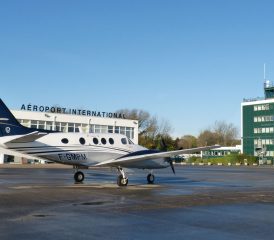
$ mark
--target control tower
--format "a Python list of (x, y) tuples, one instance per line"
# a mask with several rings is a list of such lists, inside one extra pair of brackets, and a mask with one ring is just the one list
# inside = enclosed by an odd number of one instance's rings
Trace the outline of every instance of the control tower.
[(271, 81), (267, 80), (265, 72), (265, 64), (264, 67), (264, 98), (257, 98), (245, 99), (241, 104), (241, 130), (242, 152), (248, 155), (252, 155), (258, 157), (260, 163), (267, 163), (274, 164), (274, 98), (274, 85)]
[(274, 86), (272, 82), (268, 80), (265, 80), (264, 85), (264, 89), (265, 99), (269, 99), (274, 98)]

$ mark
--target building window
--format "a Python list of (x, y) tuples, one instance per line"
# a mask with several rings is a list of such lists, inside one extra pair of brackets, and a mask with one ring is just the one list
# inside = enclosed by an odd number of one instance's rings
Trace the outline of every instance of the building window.
[(82, 131), (85, 133), (88, 133), (89, 132), (88, 125), (89, 124), (81, 124)]
[(65, 123), (61, 123), (61, 126), (60, 131), (63, 132), (68, 132), (67, 128), (69, 127), (67, 125), (69, 124)]
[(101, 130), (100, 125), (95, 125), (95, 131), (93, 132), (97, 133), (101, 133)]
[(45, 129), (48, 130), (52, 130), (52, 122), (47, 121), (45, 125)]
[(38, 121), (38, 129), (45, 129), (45, 121)]
[(126, 128), (126, 136), (129, 138), (133, 138), (132, 129), (133, 128), (127, 127)]
[(91, 126), (90, 124), (89, 131), (91, 133), (95, 133), (95, 125), (93, 123)]
[(30, 127), (30, 120), (24, 120), (20, 119), (22, 120), (18, 119), (18, 123), (19, 121), (23, 126), (28, 127)]
[(74, 124), (74, 132), (82, 132), (82, 129), (81, 124)]
[(38, 126), (38, 121), (34, 120), (31, 120), (31, 128), (36, 128), (37, 130)]
[(120, 134), (125, 135), (126, 133), (125, 129), (127, 128), (124, 127), (120, 127)]
[(117, 126), (115, 126), (115, 133), (118, 133), (116, 134), (120, 133), (119, 127)]
[(113, 133), (113, 126), (108, 126), (108, 133)]
[(74, 123), (68, 123), (68, 132), (74, 132)]

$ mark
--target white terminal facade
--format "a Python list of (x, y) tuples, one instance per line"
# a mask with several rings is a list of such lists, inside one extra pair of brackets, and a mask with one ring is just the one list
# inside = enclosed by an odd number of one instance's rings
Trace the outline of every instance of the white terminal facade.
[[(138, 120), (133, 120), (125, 119), (126, 116), (122, 114), (110, 113), (94, 111), (70, 109), (53, 107), (30, 105), (26, 105), (22, 104), (21, 110), (11, 110), (11, 111), (18, 121), (24, 126), (33, 128), (67, 132), (101, 133), (118, 133), (126, 135), (129, 138), (136, 144), (138, 144)], [(0, 152), (0, 163), (9, 162), (22, 162), (21, 159), (3, 155)]]

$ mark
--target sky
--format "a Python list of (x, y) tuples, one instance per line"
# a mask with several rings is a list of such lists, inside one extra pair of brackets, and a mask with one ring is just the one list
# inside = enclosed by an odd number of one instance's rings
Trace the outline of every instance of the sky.
[(14, 0), (8, 1), (0, 0), (0, 69), (1, 97), (10, 109), (20, 109), (22, 104), (31, 104), (52, 106), (57, 104), (69, 108), (79, 108), (111, 112), (121, 109), (142, 109), (158, 117), (159, 121), (168, 121), (172, 127), (172, 136), (179, 137), (189, 134), (196, 136), (203, 130), (213, 125), (217, 121), (225, 121), (233, 124), (240, 129), (240, 106), (243, 99), (263, 96), (263, 66), (266, 62), (266, 77), (274, 81), (274, 0), (266, 0), (122, 0)]

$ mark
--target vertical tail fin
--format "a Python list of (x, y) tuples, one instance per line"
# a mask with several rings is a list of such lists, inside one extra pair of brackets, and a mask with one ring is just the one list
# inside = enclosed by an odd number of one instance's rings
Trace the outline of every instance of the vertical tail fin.
[(17, 135), (27, 134), (33, 131), (32, 129), (28, 128), (25, 127), (20, 124), (1, 99), (0, 100), (0, 137), (4, 136), (8, 136)]

